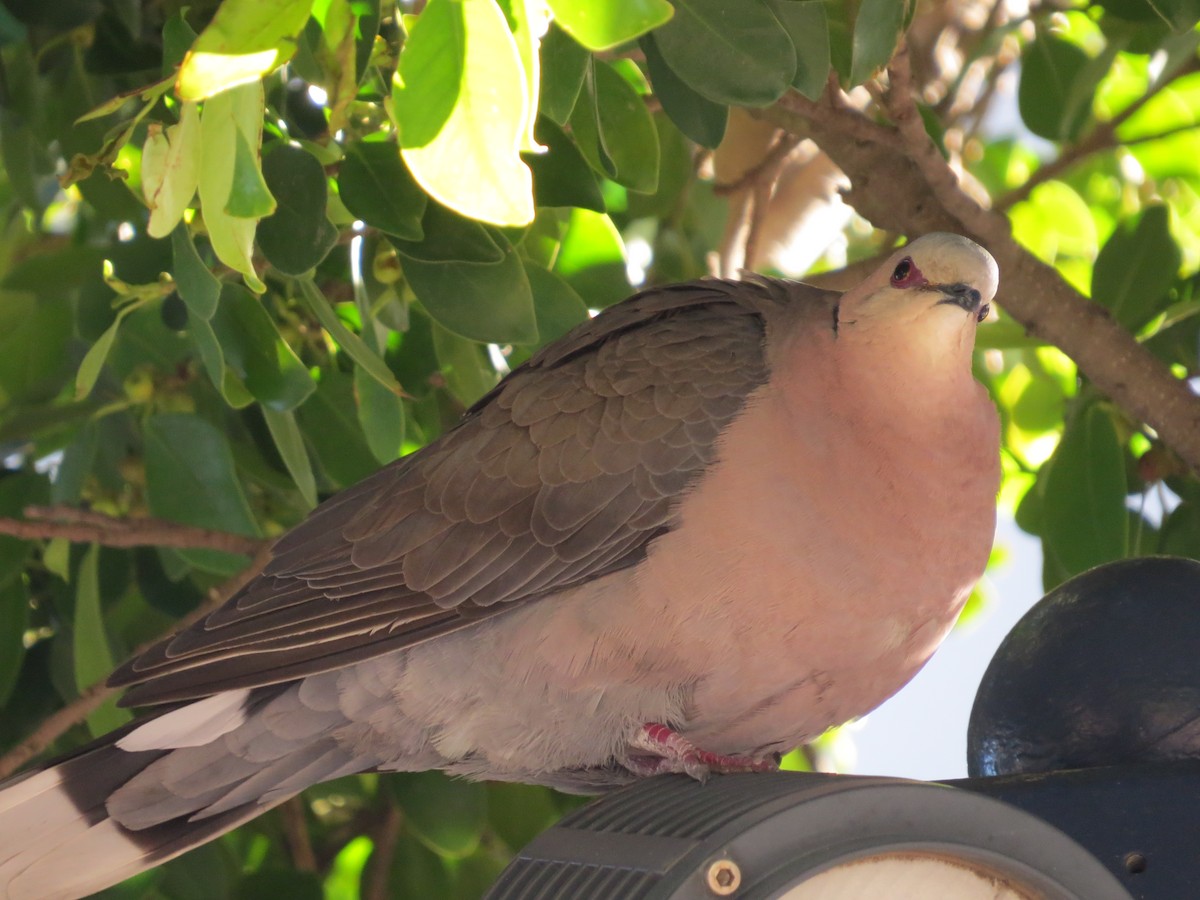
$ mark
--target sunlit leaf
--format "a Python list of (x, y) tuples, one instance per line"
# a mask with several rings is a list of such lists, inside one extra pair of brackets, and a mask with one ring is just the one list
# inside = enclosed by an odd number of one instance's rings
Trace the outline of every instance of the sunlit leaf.
[(234, 159), (239, 138), (255, 148), (259, 147), (265, 106), (262, 84), (256, 82), (217, 94), (205, 103), (201, 115), (201, 161), (199, 187), (203, 218), (213, 250), (222, 262), (242, 274), (250, 288), (258, 293), (266, 289), (255, 272), (252, 258), (257, 219), (235, 217), (226, 212), (234, 182)]
[(179, 122), (164, 129), (152, 123), (149, 127), (146, 143), (143, 150), (141, 174), (143, 194), (151, 211), (147, 231), (152, 237), (163, 238), (176, 227), (195, 194), (199, 180), (200, 162), (200, 121), (198, 107), (190, 102), (181, 105)]
[(502, 12), (493, 2), (430, 0), (404, 45), (393, 87), (392, 101), (404, 159), (418, 183), (436, 200), (468, 216), (501, 225), (524, 225), (533, 219), (532, 177), (518, 154), (531, 112), (521, 59)]
[(224, 211), (233, 217), (259, 219), (275, 212), (276, 202), (267, 185), (263, 174), (258, 145), (251, 146), (241, 128), (234, 130), (234, 160), (232, 180), (228, 199)]
[(371, 452), (380, 463), (389, 463), (400, 455), (405, 436), (405, 414), (403, 401), (397, 394), (385, 388), (360, 367), (356, 367), (354, 373), (354, 386), (359, 421)]
[(557, 22), (586, 48), (596, 51), (607, 50), (638, 37), (668, 21), (672, 15), (672, 5), (664, 0), (606, 0), (602, 4), (590, 0), (548, 0)]
[(185, 58), (177, 79), (177, 92), (184, 101), (203, 100), (235, 86), (259, 81), (261, 77), (289, 59), (296, 50), (296, 38), (308, 18), (312, 0), (224, 0)]

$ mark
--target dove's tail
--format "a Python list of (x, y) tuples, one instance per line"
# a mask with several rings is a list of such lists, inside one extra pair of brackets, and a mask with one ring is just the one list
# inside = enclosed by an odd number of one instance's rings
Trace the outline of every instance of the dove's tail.
[(102, 738), (69, 757), (0, 783), (0, 898), (7, 900), (68, 900), (86, 896), (172, 858), (219, 835), (291, 797), (309, 785), (357, 767), (320, 738), (274, 735), (260, 713), (288, 692), (284, 690), (230, 691), (136, 723)]

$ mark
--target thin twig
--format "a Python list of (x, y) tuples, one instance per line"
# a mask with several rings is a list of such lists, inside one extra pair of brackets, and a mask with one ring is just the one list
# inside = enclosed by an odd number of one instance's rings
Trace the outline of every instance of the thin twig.
[(388, 795), (383, 816), (371, 833), (373, 851), (367, 862), (362, 878), (361, 896), (363, 900), (386, 900), (390, 895), (390, 874), (397, 844), (401, 831), (403, 820), (400, 810)]
[(1004, 210), (1027, 198), (1036, 187), (1063, 174), (1093, 154), (1114, 148), (1123, 143), (1138, 143), (1162, 138), (1198, 126), (1190, 125), (1170, 129), (1160, 134), (1147, 136), (1122, 142), (1117, 135), (1118, 128), (1131, 118), (1164, 89), (1185, 75), (1196, 72), (1200, 65), (1195, 59), (1132, 102), (1108, 121), (1097, 124), (1089, 134), (1076, 144), (1066, 149), (1055, 159), (1041, 166), (1023, 183), (997, 200), (995, 209)]
[[(83, 690), (79, 696), (45, 719), (30, 736), (0, 757), (0, 778), (6, 777), (44, 750), (54, 741), (74, 725), (82, 721), (114, 693), (114, 689), (101, 680)], [(259, 574), (271, 558), (270, 547), (261, 545), (259, 550), (245, 570), (210, 592), (205, 602), (178, 623), (174, 631), (180, 632), (222, 605)], [(139, 646), (132, 655), (136, 657), (156, 644), (162, 638), (156, 638)]]
[(280, 805), (280, 811), (285, 839), (290, 851), (295, 868), (300, 871), (316, 873), (318, 871), (316, 857), (311, 841), (306, 820), (304, 801), (298, 796), (294, 796)]
[(719, 195), (727, 195), (740, 192), (765, 180), (773, 183), (779, 167), (803, 139), (780, 130), (768, 151), (758, 163), (748, 169), (732, 182), (713, 184), (713, 192)]
[(43, 507), (31, 506), (24, 509), (25, 519), (0, 518), (0, 534), (26, 539), (41, 539), (62, 538), (81, 543), (96, 543), (112, 547), (159, 546), (177, 548), (200, 548), (252, 555), (262, 547), (263, 540), (230, 533), (194, 527), (151, 517), (114, 517), (88, 510), (64, 506)]

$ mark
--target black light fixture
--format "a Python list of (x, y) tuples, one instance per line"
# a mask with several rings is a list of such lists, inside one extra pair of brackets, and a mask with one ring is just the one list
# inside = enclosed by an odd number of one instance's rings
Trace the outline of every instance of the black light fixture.
[(671, 900), (726, 897), (786, 900), (1116, 900), (1184, 900), (1200, 894), (1200, 562), (1153, 557), (1111, 564), (1066, 582), (1036, 605), (1015, 627), (996, 654), (977, 695), (969, 735), (969, 769), (975, 777), (938, 784), (887, 778), (797, 773), (715, 776), (703, 785), (683, 776), (658, 778), (630, 786), (571, 814), (525, 847), (487, 894), (488, 900)]

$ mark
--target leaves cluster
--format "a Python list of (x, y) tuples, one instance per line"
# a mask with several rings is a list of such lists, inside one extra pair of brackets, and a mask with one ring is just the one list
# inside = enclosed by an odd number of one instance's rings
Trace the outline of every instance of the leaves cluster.
[[(0, 8), (0, 207), (0, 433), (9, 466), (0, 480), (0, 516), (39, 502), (77, 505), (266, 538), (294, 525), (317, 501), (431, 439), (532, 350), (641, 285), (699, 277), (738, 234), (739, 191), (760, 190), (793, 219), (837, 206), (829, 187), (787, 196), (786, 177), (804, 171), (796, 156), (766, 167), (774, 137), (729, 109), (767, 107), (791, 90), (819, 99), (832, 80), (847, 90), (875, 79), (905, 30), (921, 71), (926, 124), (973, 191), (1007, 210), (1017, 239), (1110, 313), (1182, 378), (1197, 374), (1200, 313), (1200, 72), (1193, 0), (1115, 0), (1009, 15), (1006, 5), (860, 0), (432, 0), (398, 9), (379, 0), (201, 0), (195, 3), (62, 0)], [(541, 788), (469, 785), (425, 775), (347, 779), (307, 792), (300, 808), (308, 854), (276, 813), (110, 893), (114, 897), (241, 896), (476, 897), (508, 856), (571, 803)], [(1004, 316), (981, 329), (978, 374), (995, 395), (1004, 425), (1004, 505), (1044, 543), (1047, 587), (1097, 562), (1148, 551), (1200, 555), (1200, 490), (1151, 432), (1101, 397), (1067, 357)], [(0, 538), (0, 749), (9, 747), (141, 643), (169, 628), (247, 558), (209, 549), (111, 548)], [(822, 232), (818, 268), (875, 255), (895, 241), (847, 213)], [(58, 741), (61, 751), (126, 720), (108, 703)], [(750, 141), (750, 160), (723, 185), (711, 175)], [(1004, 89), (1020, 62), (1016, 99), (1005, 104)]]

